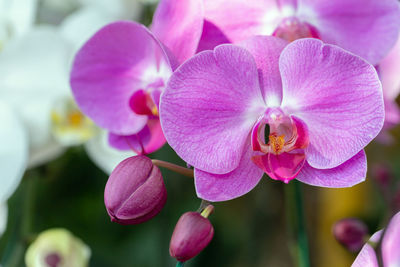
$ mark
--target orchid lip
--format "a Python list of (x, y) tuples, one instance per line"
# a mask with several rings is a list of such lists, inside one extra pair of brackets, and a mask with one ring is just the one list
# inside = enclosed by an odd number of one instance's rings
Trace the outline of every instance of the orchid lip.
[(252, 131), (252, 145), (253, 151), (261, 153), (252, 157), (253, 162), (265, 172), (273, 179), (277, 180), (281, 180), (286, 183), (295, 178), (305, 163), (305, 149), (308, 145), (308, 135), (307, 130), (303, 122), (294, 117), (288, 116), (279, 109), (275, 108), (267, 111), (257, 122)]
[(153, 99), (152, 95), (147, 91), (141, 89), (134, 92), (129, 101), (129, 105), (133, 112), (139, 115), (158, 116), (158, 108)]

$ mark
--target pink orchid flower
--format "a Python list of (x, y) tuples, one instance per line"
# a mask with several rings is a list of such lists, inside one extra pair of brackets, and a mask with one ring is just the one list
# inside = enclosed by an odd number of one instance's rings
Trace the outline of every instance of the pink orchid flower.
[(397, 0), (280, 0), (205, 0), (205, 28), (200, 47), (204, 49), (209, 48), (218, 43), (235, 42), (244, 40), (254, 35), (273, 35), (291, 41), (301, 38), (310, 37), (318, 38), (328, 43), (337, 45), (364, 58), (372, 64), (377, 64), (389, 51), (396, 41), (400, 27), (400, 6)]
[[(381, 259), (384, 267), (396, 267), (400, 266), (400, 211), (397, 214), (393, 216), (384, 232), (380, 247)], [(377, 256), (375, 251), (371, 244), (372, 243), (378, 244), (379, 241), (382, 235), (383, 230), (382, 230), (375, 233), (367, 244), (365, 244), (352, 265), (352, 267), (379, 267)]]
[(71, 73), (71, 85), (74, 96), (81, 110), (97, 124), (110, 132), (109, 137), (110, 144), (118, 149), (135, 151), (140, 154), (150, 153), (161, 147), (165, 142), (158, 116), (159, 99), (168, 79), (177, 65), (193, 55), (197, 49), (203, 26), (203, 6), (201, 1), (189, 0), (165, 0), (160, 2), (154, 16), (151, 32), (144, 26), (134, 22), (122, 21), (109, 24), (96, 33), (80, 50), (75, 58)]
[(296, 179), (311, 185), (330, 187), (348, 187), (365, 180), (367, 164), (363, 149), (381, 130), (384, 119), (384, 110), (381, 86), (375, 68), (364, 60), (334, 45), (323, 44), (320, 40), (307, 38), (288, 43), (280, 38), (258, 36), (243, 42), (240, 46), (228, 44), (218, 46), (212, 51), (204, 51), (185, 62), (172, 75), (161, 98), (160, 108), (161, 122), (167, 140), (180, 157), (195, 168), (195, 184), (198, 197), (211, 201), (222, 201), (238, 197), (250, 191), (259, 181), (265, 172), (273, 179), (287, 182)]

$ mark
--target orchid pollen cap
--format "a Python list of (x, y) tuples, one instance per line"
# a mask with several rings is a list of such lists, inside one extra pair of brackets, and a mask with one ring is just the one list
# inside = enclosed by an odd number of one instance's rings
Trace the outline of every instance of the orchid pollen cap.
[(355, 252), (359, 251), (363, 246), (365, 242), (365, 239), (368, 233), (368, 229), (364, 222), (354, 218), (346, 218), (336, 222), (333, 228), (333, 233), (338, 242), (340, 243), (350, 251)]
[(138, 224), (149, 220), (158, 214), (164, 206), (167, 198), (167, 194), (161, 173), (157, 166), (153, 165), (151, 159), (145, 156), (140, 155), (125, 159), (114, 169), (110, 176), (105, 188), (104, 197), (105, 205), (108, 213), (112, 221), (125, 225), (132, 224)]
[(212, 224), (208, 219), (208, 215), (213, 208), (210, 204), (201, 214), (197, 212), (187, 212), (182, 215), (178, 221), (175, 227), (173, 234), (171, 238), (169, 251), (171, 256), (175, 258), (180, 262), (184, 262), (196, 256), (209, 244), (212, 239), (214, 234), (214, 230)]

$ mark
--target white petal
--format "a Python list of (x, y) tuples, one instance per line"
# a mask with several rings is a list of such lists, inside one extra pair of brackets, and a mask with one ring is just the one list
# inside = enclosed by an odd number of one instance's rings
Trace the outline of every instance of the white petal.
[(0, 24), (5, 27), (10, 35), (15, 36), (20, 36), (25, 33), (30, 29), (34, 22), (36, 13), (37, 5), (37, 0), (0, 0)]
[(97, 31), (102, 27), (111, 22), (117, 19), (109, 14), (101, 10), (90, 7), (86, 7), (78, 10), (65, 18), (60, 26), (60, 30), (62, 35), (73, 45), (75, 52)]
[(0, 203), (5, 202), (15, 190), (19, 184), (25, 170), (28, 156), (28, 147), (27, 136), (24, 128), (18, 117), (8, 105), (1, 101), (0, 102), (0, 119), (1, 123), (0, 132), (0, 168), (1, 172), (0, 179)]
[(64, 40), (55, 28), (45, 27), (39, 27), (22, 37), (11, 41), (0, 55), (0, 94), (18, 113), (21, 117), (29, 133), (29, 141), (33, 158), (31, 164), (35, 165), (50, 159), (60, 152), (54, 153), (53, 151), (59, 149), (58, 147), (50, 147), (54, 142), (51, 132), (51, 111), (55, 100), (64, 95), (70, 95), (68, 80), (68, 66), (72, 49), (66, 40)]
[(136, 154), (132, 151), (122, 151), (112, 148), (108, 143), (108, 135), (106, 131), (102, 130), (99, 134), (87, 142), (85, 146), (86, 151), (93, 162), (101, 169), (107, 174), (111, 174), (112, 170), (123, 160)]

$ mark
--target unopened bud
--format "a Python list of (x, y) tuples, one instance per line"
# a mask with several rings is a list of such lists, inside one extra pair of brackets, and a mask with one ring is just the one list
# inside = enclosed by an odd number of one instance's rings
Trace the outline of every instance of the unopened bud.
[(170, 242), (170, 246), (169, 250), (171, 256), (182, 262), (189, 260), (197, 255), (209, 244), (212, 239), (214, 234), (214, 230), (212, 225), (207, 218), (214, 206), (209, 205), (201, 214), (197, 212), (187, 212), (182, 215), (178, 221), (176, 225)]
[(125, 159), (114, 169), (110, 176), (105, 188), (104, 199), (107, 211), (112, 221), (122, 224), (138, 224), (146, 221), (157, 215), (162, 209), (166, 202), (167, 194), (161, 173), (157, 166), (153, 166), (152, 160), (145, 156), (140, 155)]
[(366, 225), (361, 221), (357, 219), (353, 218), (346, 218), (336, 222), (333, 228), (333, 233), (338, 242), (340, 243), (350, 251), (352, 252), (356, 252), (360, 250), (364, 244), (366, 237), (368, 233), (368, 229)]

